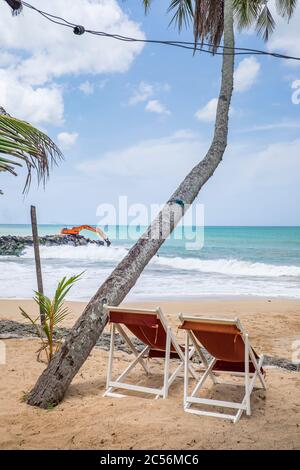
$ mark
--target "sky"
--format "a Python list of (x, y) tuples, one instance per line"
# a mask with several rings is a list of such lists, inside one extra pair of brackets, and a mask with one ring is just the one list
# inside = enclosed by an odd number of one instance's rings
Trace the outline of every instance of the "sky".
[[(1, 173), (0, 186), (4, 193), (0, 198), (0, 224), (30, 223), (30, 204), (36, 205), (40, 224), (98, 224), (99, 205), (112, 204), (119, 214), (119, 197), (128, 197), (128, 204), (163, 204), (190, 169), (205, 156), (212, 137), (220, 78), (221, 58), (166, 46), (123, 42), (89, 35), (75, 36), (71, 30), (51, 23), (26, 7), (18, 17), (12, 17), (9, 8), (1, 1), (0, 10), (0, 103), (11, 115), (28, 121), (48, 133), (63, 151), (65, 159), (54, 169), (44, 190), (34, 179), (29, 193), (24, 197), (22, 193), (26, 173), (20, 169), (18, 177)], [(235, 86), (231, 110), (228, 146), (221, 165), (199, 194), (196, 202), (204, 205), (205, 225), (300, 225), (300, 63), (267, 57), (249, 55), (236, 57)], [(121, 1), (111, 0), (30, 0), (33, 5), (91, 29), (140, 38), (192, 40), (192, 29), (188, 28), (180, 33), (169, 24), (170, 15), (166, 13), (169, 1), (154, 0), (149, 14), (145, 16), (141, 3), (134, 0)], [(300, 56), (300, 2), (294, 17), (288, 24), (277, 17), (277, 28), (268, 44), (264, 44), (253, 31), (236, 32), (236, 46), (262, 49)]]

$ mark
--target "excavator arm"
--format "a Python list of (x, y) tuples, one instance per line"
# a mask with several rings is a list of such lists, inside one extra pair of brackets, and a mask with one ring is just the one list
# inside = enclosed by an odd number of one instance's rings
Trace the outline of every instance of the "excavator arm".
[(112, 245), (107, 235), (98, 227), (95, 228), (91, 226), (87, 225), (82, 225), (80, 226), (75, 226), (71, 228), (62, 228), (60, 232), (61, 235), (79, 235), (79, 233), (83, 230), (88, 230), (98, 234), (100, 238), (102, 238), (108, 246)]

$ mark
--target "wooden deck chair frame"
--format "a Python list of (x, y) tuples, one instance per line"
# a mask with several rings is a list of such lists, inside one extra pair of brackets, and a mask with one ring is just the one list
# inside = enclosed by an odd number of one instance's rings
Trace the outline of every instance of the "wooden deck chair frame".
[[(190, 340), (193, 345), (196, 353), (199, 357), (204, 365), (203, 374), (196, 384), (190, 395), (188, 394), (189, 376), (188, 370), (190, 358), (185, 354), (184, 382), (184, 411), (190, 413), (221, 418), (233, 421), (233, 423), (237, 423), (245, 410), (247, 416), (251, 415), (251, 405), (250, 403), (251, 395), (257, 379), (260, 381), (262, 388), (266, 390), (266, 383), (262, 372), (263, 356), (257, 357), (249, 341), (249, 336), (243, 328), (238, 318), (232, 319), (224, 319), (180, 314), (179, 318), (182, 323), (185, 321), (198, 322), (206, 322), (227, 325), (235, 325), (240, 331), (245, 347), (245, 372), (218, 371), (214, 372), (213, 368), (217, 360), (214, 356), (209, 363), (201, 350), (202, 345), (191, 330), (186, 330), (185, 344), (185, 348), (189, 348)], [(232, 376), (239, 376), (244, 378), (245, 394), (241, 403), (203, 398), (197, 397), (205, 382), (210, 377), (214, 384), (220, 383), (228, 385), (237, 385), (237, 383), (229, 382), (218, 382), (216, 377), (222, 374), (228, 374)], [(238, 410), (234, 415), (222, 413), (206, 411), (193, 408), (193, 405), (201, 404), (216, 407), (230, 408)], [(252, 373), (249, 370), (250, 359), (256, 371)]]
[[(110, 310), (124, 312), (139, 314), (155, 314), (160, 321), (166, 333), (166, 344), (164, 360), (163, 386), (160, 388), (145, 387), (127, 383), (123, 381), (128, 374), (140, 363), (146, 375), (150, 374), (149, 368), (144, 359), (151, 348), (147, 344), (140, 352), (136, 349), (133, 343), (121, 325), (117, 323), (112, 323), (111, 328), (111, 337), (106, 386), (106, 390), (103, 396), (115, 397), (119, 398), (129, 396), (114, 392), (115, 389), (122, 389), (150, 394), (154, 394), (156, 399), (161, 398), (167, 398), (169, 388), (180, 372), (184, 368), (185, 356), (183, 351), (180, 347), (175, 336), (172, 331), (159, 307), (153, 310), (139, 309), (132, 309), (120, 307), (116, 307), (105, 305), (104, 310), (109, 315)], [(135, 358), (119, 376), (116, 380), (112, 380), (113, 368), (114, 350), (116, 331), (120, 334), (130, 349), (134, 353)], [(170, 374), (171, 346), (172, 344), (179, 357), (177, 360), (180, 362), (172, 374)], [(188, 364), (188, 370), (194, 377), (197, 381), (198, 378), (190, 364)], [(194, 347), (187, 353), (189, 360), (194, 353)]]

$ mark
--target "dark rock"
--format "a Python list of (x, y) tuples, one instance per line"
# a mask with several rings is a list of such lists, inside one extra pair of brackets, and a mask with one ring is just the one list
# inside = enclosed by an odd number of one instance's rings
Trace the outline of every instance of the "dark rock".
[[(83, 246), (93, 244), (100, 246), (104, 246), (104, 242), (100, 240), (94, 240), (88, 239), (80, 235), (47, 235), (39, 238), (40, 245), (51, 246), (69, 245), (72, 246)], [(26, 236), (24, 237), (7, 235), (9, 236), (0, 236), (0, 256), (9, 255), (17, 256), (21, 256), (27, 246), (31, 247), (33, 244), (33, 240), (31, 236)]]
[(263, 365), (266, 366), (273, 366), (283, 368), (292, 371), (296, 371), (300, 372), (300, 364), (295, 364), (297, 363), (292, 362), (285, 358), (274, 357), (266, 355), (264, 357), (264, 361)]
[[(33, 338), (38, 337), (38, 333), (36, 329), (33, 325), (29, 324), (20, 323), (15, 321), (9, 320), (0, 320), (0, 339), (25, 338)], [(102, 349), (108, 351), (110, 347), (110, 334), (105, 332), (104, 332), (98, 340), (96, 345)], [(132, 352), (128, 347), (121, 336), (117, 334), (115, 345), (116, 349), (131, 354)], [(58, 341), (64, 338), (69, 334), (69, 330), (65, 328), (56, 328), (55, 337)], [(133, 339), (133, 343), (140, 352), (145, 345), (136, 339)]]

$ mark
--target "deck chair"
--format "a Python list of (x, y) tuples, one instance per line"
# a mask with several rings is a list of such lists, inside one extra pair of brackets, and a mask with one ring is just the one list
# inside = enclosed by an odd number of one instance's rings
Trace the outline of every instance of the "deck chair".
[[(121, 307), (106, 306), (104, 307), (111, 325), (111, 336), (106, 390), (103, 396), (122, 397), (126, 396), (119, 393), (114, 392), (115, 389), (122, 389), (144, 393), (153, 394), (158, 398), (160, 397), (167, 398), (169, 388), (184, 366), (184, 348), (179, 345), (171, 329), (167, 323), (160, 308), (154, 310), (134, 309), (129, 309)], [(149, 375), (149, 370), (144, 358), (164, 358), (164, 365), (163, 384), (162, 388), (153, 388), (140, 386), (123, 382), (123, 380), (139, 363), (147, 375)], [(135, 358), (116, 380), (112, 380), (113, 363), (116, 332), (121, 335), (134, 355)], [(142, 350), (138, 351), (124, 329), (124, 327), (144, 344)], [(170, 359), (175, 359), (179, 361), (179, 364), (171, 375), (170, 372)], [(188, 369), (196, 379), (197, 377), (193, 369), (188, 363)], [(194, 352), (193, 347), (187, 354), (189, 360)]]
[[(184, 393), (184, 408), (186, 412), (232, 420), (236, 424), (245, 410), (247, 415), (251, 415), (250, 396), (258, 378), (263, 389), (267, 389), (264, 378), (264, 372), (262, 368), (263, 356), (259, 357), (250, 345), (248, 335), (237, 318), (232, 320), (215, 318), (196, 317), (179, 314), (181, 322), (180, 328), (186, 331), (185, 347), (187, 351), (191, 340), (195, 348), (195, 352), (199, 357), (204, 367), (202, 375), (190, 395), (188, 394), (189, 376), (187, 372), (190, 358), (185, 354)], [(244, 379), (245, 394), (241, 403), (203, 398), (199, 398), (199, 393), (209, 376), (214, 384), (219, 383), (216, 377), (224, 373), (239, 376)], [(236, 414), (226, 414), (201, 410), (194, 405), (208, 405), (216, 407), (231, 408), (237, 410)], [(212, 358), (209, 362), (201, 349), (205, 349)], [(231, 385), (237, 385), (237, 383), (219, 382)]]

